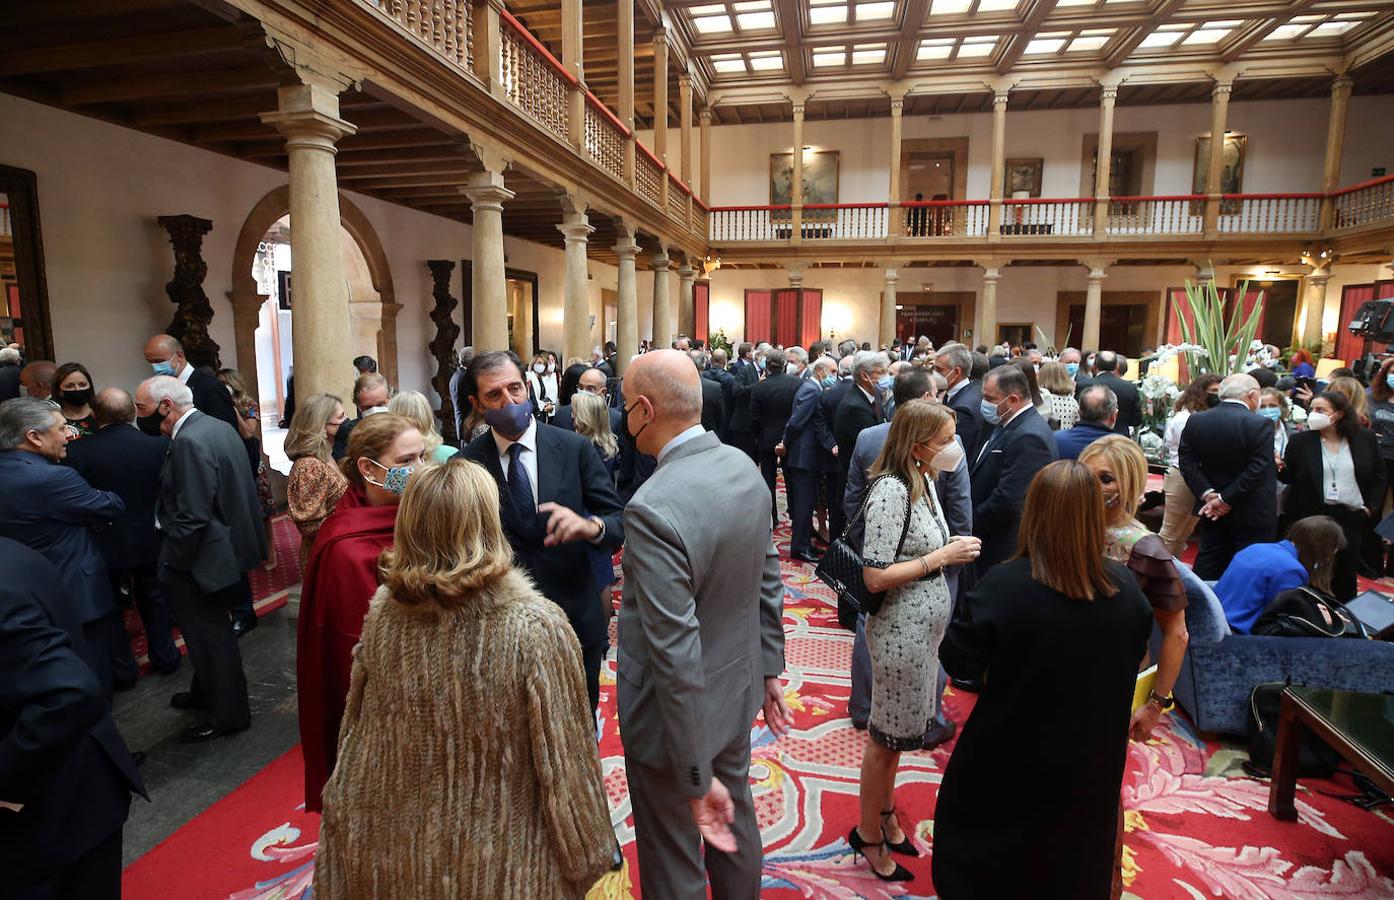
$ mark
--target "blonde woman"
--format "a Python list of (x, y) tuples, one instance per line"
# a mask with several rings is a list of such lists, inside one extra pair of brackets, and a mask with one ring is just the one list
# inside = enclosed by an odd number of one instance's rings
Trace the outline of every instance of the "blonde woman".
[(434, 412), (427, 398), (419, 392), (409, 390), (400, 392), (392, 397), (388, 404), (388, 411), (402, 416), (412, 423), (421, 432), (426, 442), (426, 458), (435, 464), (443, 463), (456, 454), (459, 449), (445, 444), (442, 436), (436, 428)]
[(1132, 714), (1130, 733), (1134, 740), (1147, 740), (1161, 715), (1172, 707), (1172, 690), (1179, 673), (1188, 642), (1185, 614), (1187, 597), (1172, 555), (1160, 538), (1134, 518), (1146, 486), (1147, 462), (1139, 446), (1129, 438), (1115, 435), (1095, 440), (1082, 451), (1077, 460), (1088, 467), (1099, 482), (1105, 509), (1104, 556), (1127, 566), (1152, 608), (1154, 618), (1163, 637), (1154, 687), (1148, 701)]
[(1345, 397), (1351, 408), (1352, 417), (1358, 424), (1360, 428), (1370, 428), (1368, 396), (1365, 387), (1355, 378), (1348, 376), (1332, 378), (1325, 391), (1338, 393)]
[(942, 573), (945, 567), (967, 563), (979, 557), (981, 543), (977, 538), (951, 535), (932, 484), (940, 470), (953, 470), (963, 454), (956, 441), (954, 412), (937, 402), (915, 399), (897, 407), (884, 446), (868, 475), (872, 480), (864, 507), (863, 579), (869, 592), (887, 592), (880, 610), (867, 617), (866, 637), (874, 675), (869, 725), (860, 778), (860, 822), (848, 835), (849, 845), (867, 860), (878, 880), (909, 881), (913, 876), (890, 856), (891, 852), (919, 856), (896, 817), (894, 787), (901, 752), (921, 748), (926, 725), (935, 712), (938, 647), (948, 625), (952, 601)]
[(1072, 428), (1079, 422), (1079, 406), (1075, 396), (1075, 384), (1065, 366), (1058, 362), (1046, 362), (1041, 367), (1038, 374), (1038, 381), (1043, 393), (1048, 392), (1049, 417), (1059, 422), (1059, 430), (1067, 430)]
[(287, 483), (287, 498), (290, 515), (301, 535), (300, 564), (303, 572), (315, 539), (323, 522), (332, 512), (349, 483), (331, 457), (331, 449), (340, 428), (347, 418), (341, 399), (333, 395), (322, 393), (313, 395), (298, 404), (285, 439), (284, 449), (292, 464)]
[(409, 482), (398, 509), (392, 547), (381, 556), (382, 586), (373, 597), (354, 659), (336, 766), (326, 786), (314, 891), (323, 897), (376, 897), (384, 893), (413, 898), (579, 898), (610, 867), (614, 843), (577, 640), (562, 609), (541, 595), (526, 576), (512, 567), (512, 551), (500, 525), (498, 489), (489, 474), (475, 463), (461, 460), (419, 471)]
[(619, 448), (618, 441), (611, 428), (609, 409), (603, 397), (583, 391), (578, 391), (571, 397), (571, 405), (574, 430), (589, 441), (596, 449), (607, 472), (613, 480)]

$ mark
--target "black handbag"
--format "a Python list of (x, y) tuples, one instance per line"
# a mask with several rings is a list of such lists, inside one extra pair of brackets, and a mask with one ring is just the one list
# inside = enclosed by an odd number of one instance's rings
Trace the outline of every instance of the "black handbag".
[[(839, 600), (839, 619), (845, 603), (854, 616), (861, 614), (873, 615), (880, 610), (886, 593), (867, 591), (863, 577), (863, 562), (861, 556), (846, 539), (855, 523), (864, 518), (874, 482), (868, 487), (860, 509), (846, 525), (842, 534), (835, 539), (816, 567), (815, 575), (837, 593)], [(907, 489), (907, 502), (905, 519), (895, 555), (899, 556), (908, 532), (912, 510)], [(896, 477), (893, 475), (885, 475), (881, 478)]]
[[(1276, 748), (1278, 723), (1282, 692), (1289, 685), (1280, 681), (1256, 684), (1250, 695), (1247, 722), (1249, 745), (1249, 767), (1266, 777), (1272, 770)], [(1339, 755), (1313, 734), (1306, 733), (1300, 745), (1298, 772), (1301, 777), (1328, 778), (1335, 771), (1340, 761)]]
[(1250, 632), (1255, 635), (1295, 637), (1347, 638), (1368, 639), (1370, 635), (1363, 624), (1333, 599), (1310, 587), (1304, 586), (1280, 592), (1269, 604), (1256, 621)]

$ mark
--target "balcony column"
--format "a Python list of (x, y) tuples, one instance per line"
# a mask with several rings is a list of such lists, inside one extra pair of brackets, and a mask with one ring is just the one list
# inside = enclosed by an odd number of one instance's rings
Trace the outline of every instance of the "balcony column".
[(1111, 264), (1112, 260), (1081, 260), (1081, 264), (1089, 269), (1081, 341), (1080, 347), (1099, 350), (1116, 348), (1104, 348), (1099, 346), (1103, 282), (1107, 276), (1107, 266)]
[(884, 285), (880, 313), (879, 346), (890, 347), (895, 336), (896, 320), (896, 307), (898, 271), (895, 267), (887, 267), (884, 272)]
[(1332, 199), (1329, 195), (1339, 187), (1348, 106), (1353, 87), (1353, 81), (1347, 74), (1336, 78), (1331, 87), (1332, 102), (1329, 121), (1324, 164), (1323, 190), (1328, 196), (1323, 199), (1320, 218), (1320, 228), (1324, 231), (1332, 227), (1334, 216), (1334, 207)]
[(668, 146), (668, 49), (665, 29), (659, 28), (654, 32), (653, 43), (654, 58), (653, 117), (654, 144), (653, 153), (662, 165), (666, 166), (668, 162), (667, 150)]
[(295, 302), (292, 309), (293, 345), (297, 382), (302, 397), (321, 392), (343, 392), (351, 369), (352, 353), (349, 296), (341, 244), (341, 222), (335, 163), (337, 140), (355, 133), (357, 128), (340, 118), (338, 93), (345, 85), (312, 78), (307, 82), (278, 88), (278, 111), (262, 114), (261, 120), (285, 135), (288, 155), (292, 255), (295, 267)]
[(803, 136), (804, 106), (801, 101), (797, 101), (792, 105), (793, 123), (793, 144), (791, 160), (792, 172), (790, 191), (791, 217), (792, 228), (791, 237), (793, 242), (800, 242), (802, 237), (803, 201), (802, 179), (803, 175)]
[(711, 123), (712, 115), (710, 107), (705, 107), (699, 112), (700, 134), (700, 195), (703, 203), (710, 205), (711, 163)]
[(660, 244), (651, 261), (651, 267), (653, 274), (653, 305), (651, 346), (657, 348), (666, 348), (670, 346), (674, 338), (672, 308), (668, 277), (671, 264), (666, 247)]
[(536, 346), (532, 331), (532, 307), (535, 299), (530, 300), (531, 292), (522, 281), (508, 281), (507, 285), (510, 296), (509, 302), (513, 317), (513, 329), (512, 350), (522, 359), (530, 359)]
[(1094, 223), (1094, 235), (1101, 239), (1106, 237), (1110, 191), (1111, 169), (1111, 152), (1115, 103), (1118, 89), (1114, 84), (1102, 84), (1101, 91), (1100, 120), (1097, 147), (1096, 176), (1094, 191), (1095, 200)]
[(1205, 235), (1212, 238), (1218, 234), (1218, 220), (1220, 211), (1224, 149), (1228, 106), (1233, 84), (1232, 80), (1223, 80), (1217, 77), (1212, 93), (1210, 143), (1206, 185), (1207, 198), (1205, 207), (1204, 226)]
[[(1000, 235), (1000, 227), (1002, 223), (1005, 155), (1005, 126), (1009, 89), (1001, 89), (994, 92), (993, 107), (992, 163), (990, 185), (990, 202), (988, 232), (989, 240), (996, 240)], [(995, 334), (995, 305), (993, 311), (993, 325)], [(992, 289), (995, 303), (995, 280)]]
[(577, 81), (568, 88), (569, 116), (568, 129), (573, 147), (584, 153), (584, 123), (585, 101), (583, 42), (583, 5), (581, 0), (561, 0), (562, 47), (562, 65)]
[(678, 76), (679, 96), (680, 145), (680, 178), (691, 191), (693, 184), (692, 169), (692, 124), (692, 76), (685, 72)]
[(624, 181), (633, 189), (636, 150), (633, 132), (635, 124), (634, 33), (634, 0), (618, 0), (617, 17), (617, 72), (619, 99), (618, 118), (630, 132), (624, 142)]
[(486, 161), (484, 170), (470, 174), (462, 191), (471, 202), (473, 216), (472, 235), (472, 344), (481, 350), (498, 350), (508, 346), (507, 297), (506, 267), (501, 214), (504, 203), (516, 195), (504, 187), (502, 161)]
[(1304, 277), (1305, 313), (1302, 335), (1302, 342), (1304, 346), (1320, 345), (1324, 340), (1323, 321), (1326, 304), (1326, 290), (1330, 275), (1329, 267), (1313, 266), (1310, 273)]
[(590, 337), (589, 304), (587, 252), (588, 237), (595, 229), (589, 225), (584, 203), (578, 202), (564, 214), (563, 223), (557, 226), (565, 239), (565, 278), (563, 320), (563, 358), (568, 359), (575, 357), (588, 360), (591, 344)]
[(902, 119), (904, 102), (902, 97), (892, 97), (890, 103), (891, 129), (891, 140), (890, 145), (888, 201), (892, 208), (892, 217), (901, 200)]
[(471, 38), (472, 42), (471, 63), (474, 74), (494, 97), (501, 97), (505, 94), (502, 78), (500, 44), (501, 39), (499, 10), (503, 8), (503, 0), (482, 0), (473, 5), (471, 12)]
[(1000, 265), (997, 260), (983, 260), (976, 263), (984, 269), (982, 298), (979, 308), (975, 344), (985, 344), (989, 346), (996, 342), (997, 324), (997, 289), (1001, 274)]
[(617, 317), (616, 342), (618, 349), (616, 360), (616, 376), (622, 376), (626, 370), (630, 359), (637, 352), (639, 344), (636, 270), (635, 259), (640, 250), (636, 242), (633, 228), (622, 220), (615, 220), (618, 242), (613, 248), (617, 258)]
[(678, 307), (678, 333), (689, 338), (694, 336), (695, 327), (694, 282), (697, 274), (689, 260), (685, 260), (683, 264), (677, 271), (679, 282)]

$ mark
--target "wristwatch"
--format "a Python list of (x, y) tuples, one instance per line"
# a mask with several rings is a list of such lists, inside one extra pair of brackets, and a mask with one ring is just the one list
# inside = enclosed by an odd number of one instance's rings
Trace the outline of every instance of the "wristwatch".
[(1166, 712), (1172, 709), (1175, 705), (1174, 697), (1169, 695), (1164, 697), (1153, 690), (1149, 692), (1147, 701), (1153, 704), (1162, 712)]

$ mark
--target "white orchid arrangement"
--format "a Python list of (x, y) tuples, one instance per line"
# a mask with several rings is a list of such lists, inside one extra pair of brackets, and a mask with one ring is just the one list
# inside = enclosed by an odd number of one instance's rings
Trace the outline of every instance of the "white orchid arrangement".
[(1155, 354), (1155, 364), (1165, 363), (1177, 355), (1193, 356), (1201, 360), (1208, 356), (1206, 349), (1200, 345), (1187, 343), (1165, 344), (1158, 348)]
[(1174, 403), (1181, 395), (1182, 391), (1176, 383), (1164, 375), (1149, 373), (1139, 382), (1139, 390), (1143, 397), (1153, 404), (1159, 401)]

